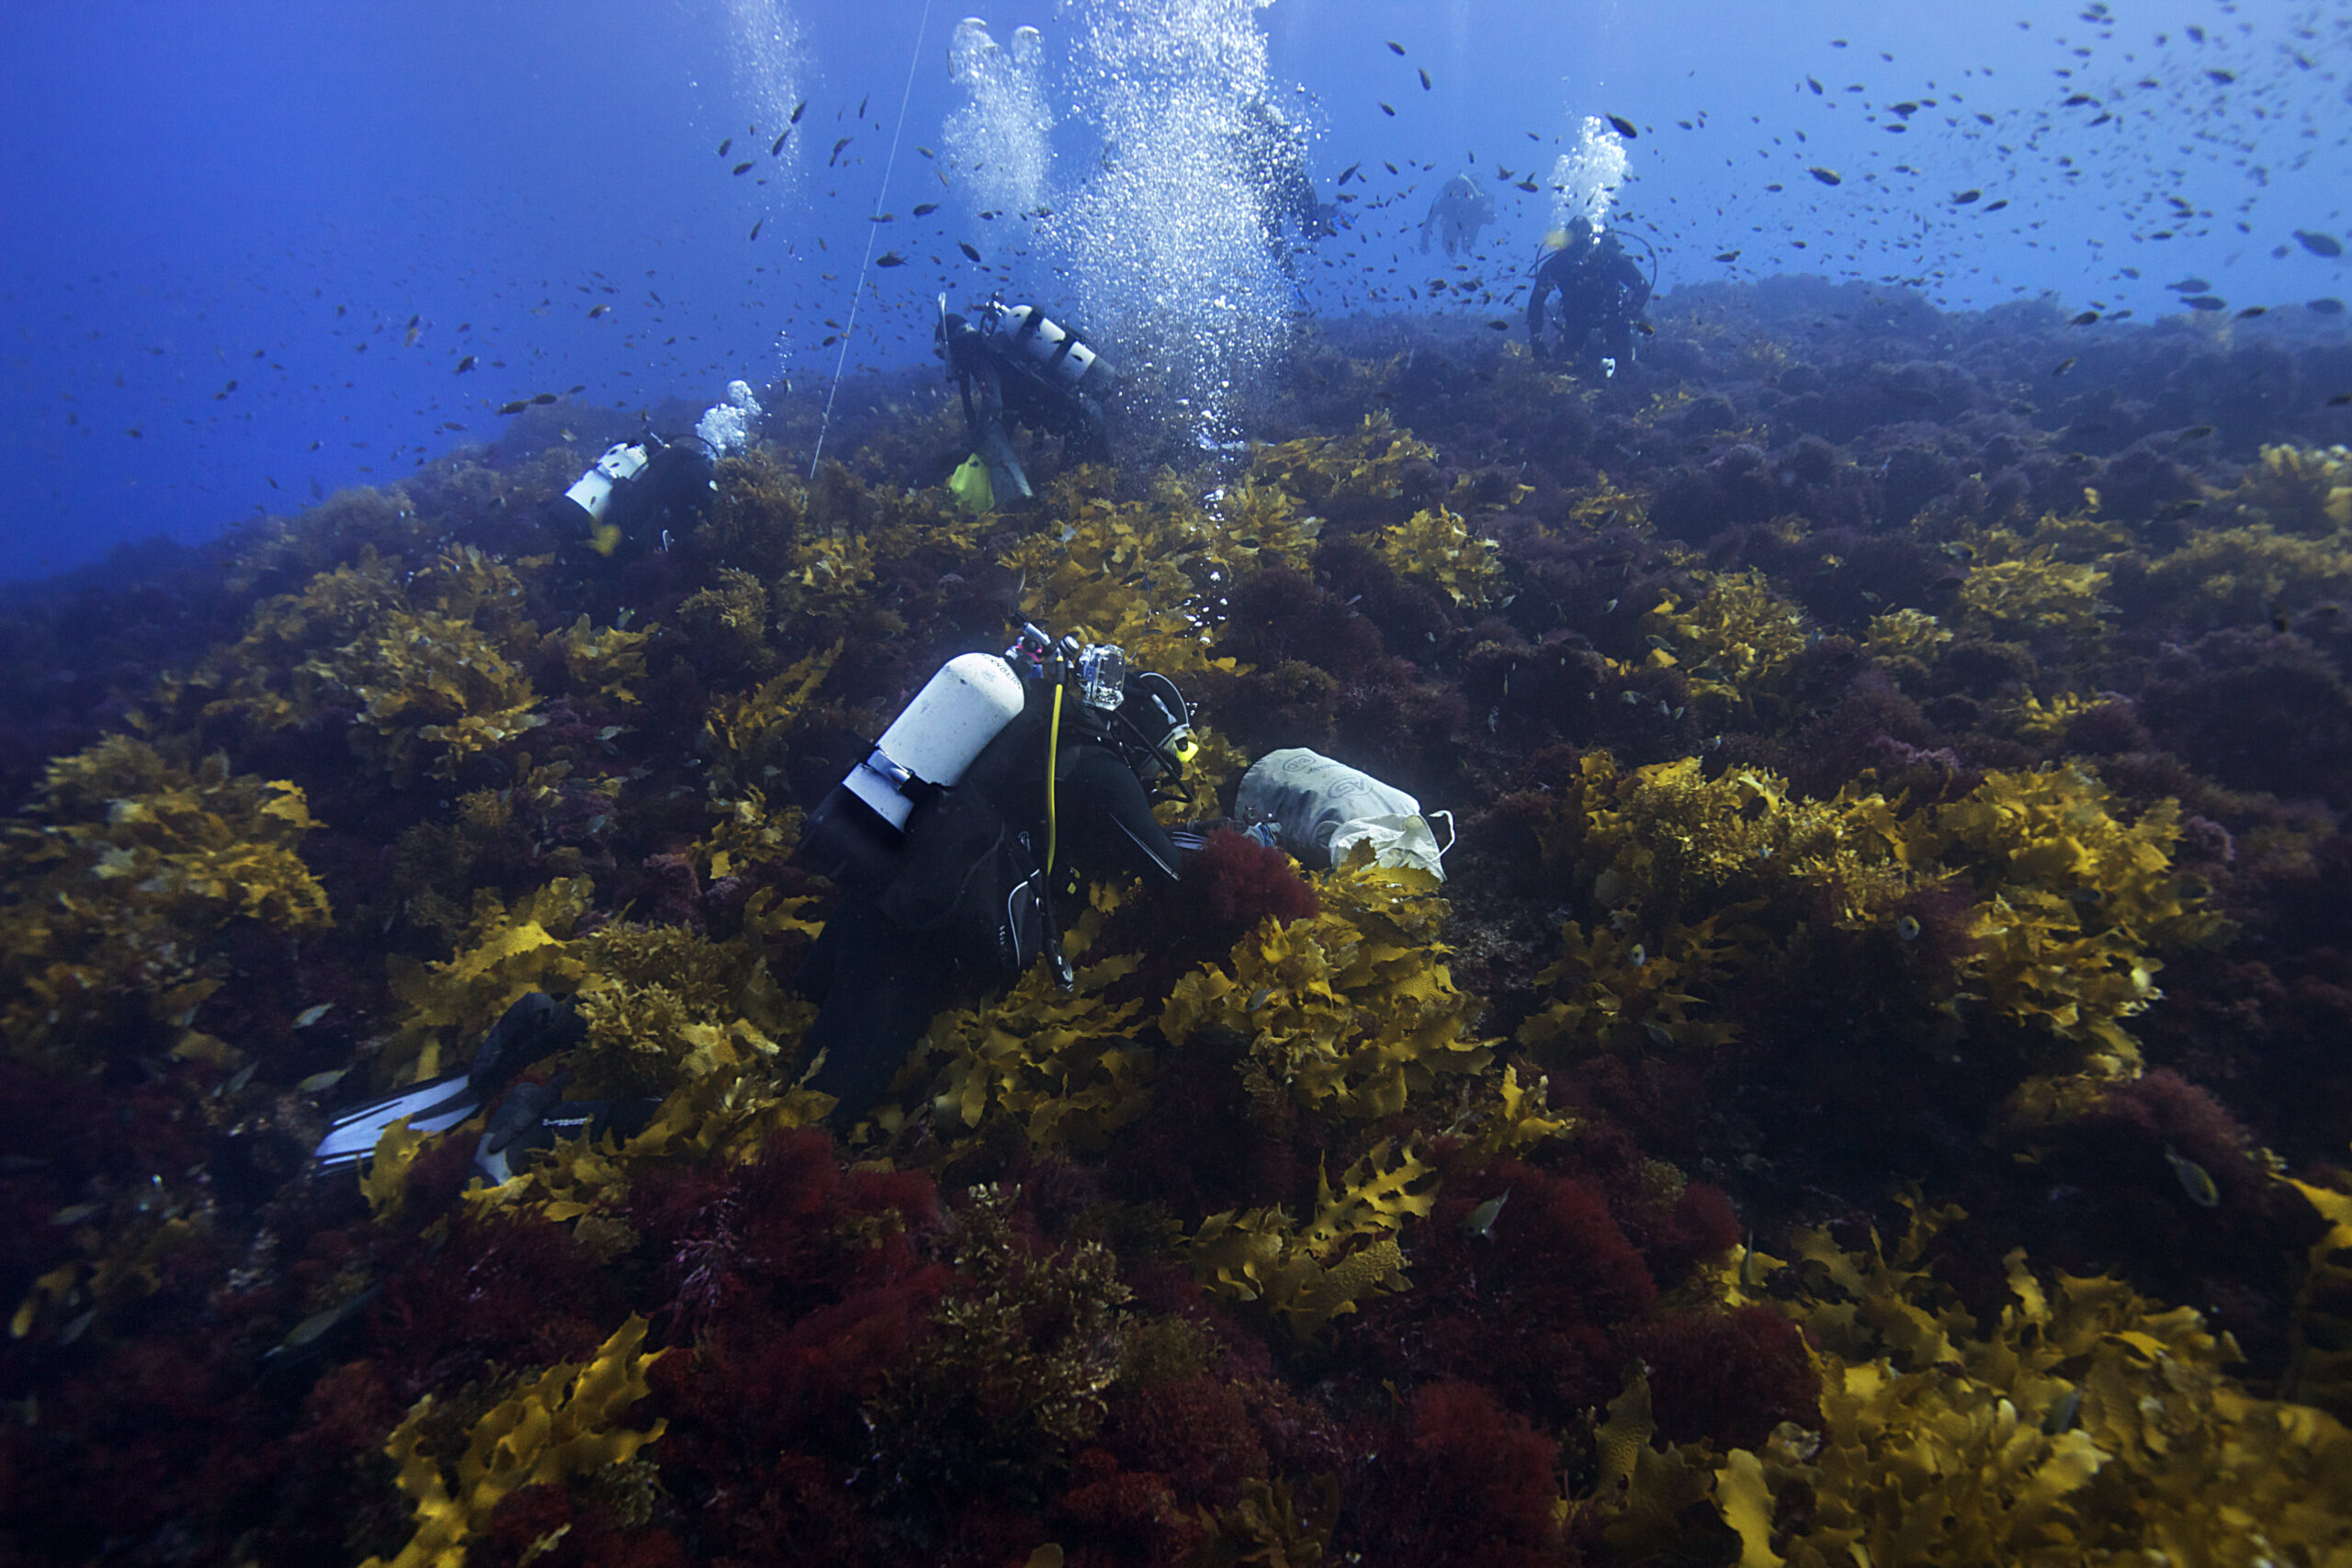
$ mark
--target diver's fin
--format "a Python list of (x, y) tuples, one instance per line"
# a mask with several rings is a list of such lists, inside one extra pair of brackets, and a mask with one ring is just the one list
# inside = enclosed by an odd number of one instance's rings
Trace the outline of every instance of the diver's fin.
[(318, 1145), (313, 1154), (324, 1168), (337, 1168), (370, 1156), (390, 1123), (406, 1117), (413, 1132), (437, 1133), (457, 1125), (480, 1108), (481, 1100), (466, 1073), (444, 1077), (345, 1112), (334, 1120), (327, 1135)]

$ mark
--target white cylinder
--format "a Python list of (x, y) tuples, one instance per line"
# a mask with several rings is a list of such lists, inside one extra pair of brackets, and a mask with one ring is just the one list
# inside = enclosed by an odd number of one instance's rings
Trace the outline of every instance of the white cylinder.
[(883, 734), (868, 760), (851, 771), (845, 786), (893, 826), (903, 829), (912, 807), (892, 769), (929, 784), (944, 786), (957, 784), (978, 753), (1023, 711), (1025, 699), (1021, 681), (1002, 657), (982, 653), (967, 653), (952, 660), (933, 677)]
[(593, 523), (602, 522), (616, 483), (635, 478), (648, 464), (650, 456), (642, 443), (617, 443), (606, 449), (598, 461), (566, 491), (567, 498), (581, 507)]
[(1243, 776), (1237, 794), (1236, 811), (1244, 822), (1271, 821), (1277, 824), (1283, 848), (1313, 868), (1329, 864), (1333, 837), (1343, 825), (1360, 819), (1419, 816), (1420, 808), (1416, 797), (1310, 750), (1300, 748), (1272, 751), (1259, 759)]

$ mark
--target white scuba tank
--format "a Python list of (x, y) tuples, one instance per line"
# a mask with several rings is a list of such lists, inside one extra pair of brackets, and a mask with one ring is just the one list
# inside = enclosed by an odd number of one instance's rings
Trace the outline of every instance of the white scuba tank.
[(566, 499), (577, 506), (592, 525), (602, 523), (616, 486), (635, 478), (647, 465), (650, 457), (643, 442), (614, 444), (566, 492)]
[(842, 785), (894, 829), (903, 830), (914, 803), (904, 791), (912, 783), (944, 786), (956, 784), (980, 751), (1023, 711), (1025, 697), (1021, 681), (1002, 656), (968, 652), (948, 661), (914, 697), (881, 736), (866, 759), (851, 770)]
[(1004, 310), (1005, 329), (1030, 357), (1065, 384), (1075, 385), (1094, 367), (1098, 357), (1092, 349), (1044, 315), (1036, 307), (1023, 304)]

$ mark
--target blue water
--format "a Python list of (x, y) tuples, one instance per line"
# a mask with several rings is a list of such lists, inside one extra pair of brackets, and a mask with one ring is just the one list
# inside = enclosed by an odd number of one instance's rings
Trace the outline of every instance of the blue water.
[[(946, 68), (956, 6), (690, 0), (37, 3), (16, 0), (0, 84), (0, 580), (65, 570), (152, 535), (198, 542), (237, 518), (291, 513), (338, 486), (386, 483), (456, 446), (496, 438), (501, 403), (549, 391), (629, 412), (666, 398), (707, 401), (731, 376), (817, 389), (836, 372), (921, 364), (935, 295), (1008, 287), (1074, 310), (1137, 286), (1128, 255), (1089, 254), (1069, 215), (1101, 150), (1106, 85), (1081, 41), (1086, 13), (1263, 38), (1267, 95), (1308, 122), (1320, 194), (1347, 194), (1351, 229), (1299, 261), (1300, 299), (1318, 313), (1430, 310), (1414, 227), (1444, 178), (1474, 166), (1500, 210), (1470, 269), (1500, 299), (1551, 221), (1543, 180), (1586, 116), (1620, 116), (1635, 128), (1615, 220), (1657, 243), (1662, 287), (1795, 271), (1914, 288), (1951, 310), (2051, 291), (2074, 308), (2149, 316), (2177, 308), (2165, 284), (2200, 276), (2234, 309), (2346, 294), (2344, 258), (2315, 254), (2295, 231), (2345, 237), (2352, 21), (2342, 6), (2121, 0), (2108, 5), (1296, 0), (998, 7), (985, 16), (994, 38), (1037, 27), (1054, 131), (1046, 219), (979, 219), (942, 179), (944, 123), (964, 102)], [(1217, 306), (1211, 254), (1138, 336), (1204, 330), (1218, 311), (1265, 311), (1262, 286)], [(1129, 205), (1091, 243), (1151, 249), (1182, 215)], [(874, 272), (843, 355), (852, 293), (870, 232), (907, 265)], [(1279, 343), (1219, 345), (1247, 375), (1279, 369)], [(955, 247), (961, 239), (1007, 271), (982, 277)], [(807, 111), (774, 158), (787, 99)], [(1511, 315), (1454, 293), (1449, 310)]]

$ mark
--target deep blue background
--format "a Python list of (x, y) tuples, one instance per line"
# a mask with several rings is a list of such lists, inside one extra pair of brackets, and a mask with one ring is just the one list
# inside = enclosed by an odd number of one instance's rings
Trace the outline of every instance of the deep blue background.
[[(118, 0), (15, 3), (0, 10), (0, 580), (66, 568), (155, 532), (200, 540), (235, 516), (297, 510), (319, 489), (395, 479), (425, 456), (496, 434), (499, 401), (581, 385), (582, 400), (634, 409), (661, 395), (707, 399), (731, 375), (821, 384), (837, 351), (818, 346), (842, 319), (915, 39), (921, 0), (797, 0), (807, 119), (775, 165), (733, 56), (735, 15), (718, 0)], [(1361, 203), (1401, 193), (1305, 269), (1317, 307), (1420, 308), (1393, 291), (1427, 265), (1396, 237), (1471, 152), (1500, 201), (1497, 278), (1526, 259), (1545, 226), (1544, 202), (1494, 178), (1498, 166), (1543, 175), (1582, 114), (1617, 113), (1641, 126), (1623, 203), (1666, 252), (1665, 283), (1797, 270), (1867, 279), (1916, 277), (1939, 304), (1970, 308), (2049, 289), (2075, 308), (2163, 310), (2165, 283), (2201, 275), (2236, 306), (2347, 293), (2344, 267), (2297, 244), (2296, 228), (2344, 234), (2352, 28), (2343, 6), (2114, 0), (2104, 18), (2082, 4), (1957, 6), (1921, 0), (1657, 0), (1639, 5), (1486, 0), (1283, 0), (1261, 13), (1277, 80), (1306, 84), (1321, 109), (1320, 177), (1362, 162)], [(970, 227), (954, 205), (888, 233), (911, 265), (880, 275), (850, 363), (907, 363), (922, 352), (932, 293), (974, 286), (953, 244)], [(933, 145), (955, 99), (944, 68), (947, 33), (969, 0), (931, 11), (889, 207), (904, 211), (937, 181), (913, 145)], [(985, 12), (998, 38), (1029, 22), (1063, 62), (1071, 28), (1046, 3)], [(1067, 126), (1065, 174), (1083, 136)], [(1839, 169), (1834, 190), (1804, 170)]]

